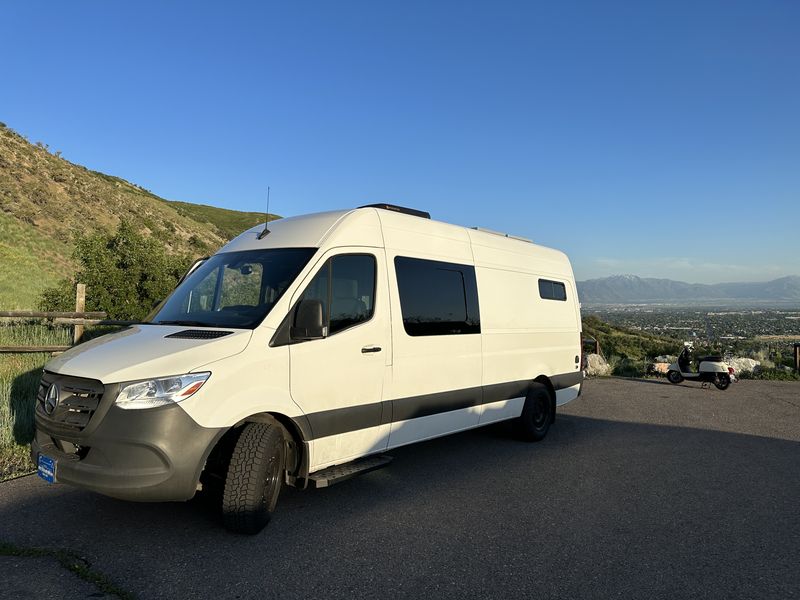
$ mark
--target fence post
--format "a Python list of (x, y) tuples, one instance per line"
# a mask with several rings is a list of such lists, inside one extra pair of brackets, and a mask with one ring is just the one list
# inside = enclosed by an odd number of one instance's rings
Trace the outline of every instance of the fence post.
[(794, 343), (794, 366), (796, 371), (800, 374), (800, 343)]
[[(76, 290), (75, 313), (81, 313), (85, 311), (85, 291), (86, 287), (85, 284), (77, 283)], [(75, 325), (73, 335), (73, 346), (79, 343), (84, 332), (84, 325)]]

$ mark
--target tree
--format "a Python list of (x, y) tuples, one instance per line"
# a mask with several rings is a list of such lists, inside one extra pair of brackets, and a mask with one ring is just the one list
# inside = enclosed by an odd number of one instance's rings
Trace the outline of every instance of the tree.
[(153, 239), (142, 235), (128, 222), (123, 219), (113, 234), (102, 233), (77, 237), (73, 256), (80, 265), (74, 278), (64, 279), (54, 287), (46, 289), (40, 297), (39, 306), (41, 310), (74, 310), (74, 292), (76, 281), (87, 285), (86, 311), (105, 311), (110, 318), (124, 320), (141, 320), (150, 312), (155, 303), (168, 295), (190, 264), (190, 257), (168, 255), (163, 246)]

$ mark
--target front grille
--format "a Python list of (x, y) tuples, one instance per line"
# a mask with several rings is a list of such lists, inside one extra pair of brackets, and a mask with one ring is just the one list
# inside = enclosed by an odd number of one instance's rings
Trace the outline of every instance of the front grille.
[[(40, 383), (37, 397), (38, 407), (45, 418), (61, 426), (77, 431), (81, 431), (88, 425), (102, 398), (104, 389), (103, 384), (97, 380), (65, 376), (44, 372)], [(58, 387), (58, 401), (54, 409), (49, 414), (46, 402), (49, 389), (55, 383)]]
[(165, 336), (165, 338), (194, 339), (213, 339), (225, 336), (234, 332), (230, 331), (206, 330), (188, 329)]

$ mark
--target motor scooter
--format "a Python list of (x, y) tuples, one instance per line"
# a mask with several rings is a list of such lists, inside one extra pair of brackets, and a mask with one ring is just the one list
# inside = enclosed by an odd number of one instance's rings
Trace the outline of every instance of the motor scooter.
[(735, 370), (726, 364), (721, 356), (712, 356), (698, 357), (698, 363), (697, 372), (692, 369), (691, 344), (686, 343), (677, 361), (668, 367), (667, 378), (670, 383), (678, 384), (685, 380), (692, 381), (700, 381), (704, 387), (712, 383), (720, 390), (726, 390), (731, 383), (735, 381)]

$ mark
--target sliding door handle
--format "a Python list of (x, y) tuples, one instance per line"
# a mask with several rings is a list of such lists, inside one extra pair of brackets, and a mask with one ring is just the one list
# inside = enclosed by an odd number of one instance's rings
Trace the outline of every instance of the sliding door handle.
[(371, 346), (366, 346), (361, 349), (361, 352), (365, 354), (368, 353), (372, 353), (381, 352), (382, 348), (378, 346), (369, 345)]

